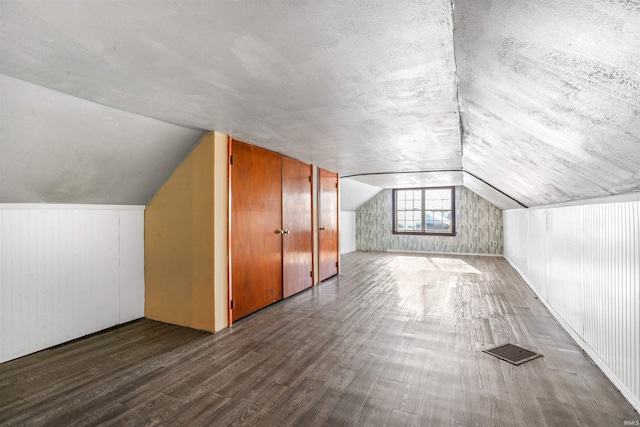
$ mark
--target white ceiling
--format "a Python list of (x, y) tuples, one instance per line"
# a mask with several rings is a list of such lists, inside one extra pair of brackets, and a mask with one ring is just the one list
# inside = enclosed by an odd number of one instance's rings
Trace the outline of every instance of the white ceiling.
[(640, 190), (640, 2), (625, 0), (552, 0), (538, 1), (508, 0), (490, 1), (456, 0), (454, 36), (458, 73), (464, 149), (463, 167), (528, 206), (632, 192)]
[[(404, 182), (467, 186), (501, 207), (529, 206), (640, 191), (640, 8), (636, 2), (548, 0), (544, 2), (454, 0), (426, 1), (250, 1), (174, 0), (48, 1), (0, 0), (0, 71), (3, 75), (0, 123), (0, 202), (34, 201), (116, 203), (144, 203), (191, 148), (202, 130), (217, 130), (241, 139), (380, 187), (397, 186)], [(45, 95), (31, 116), (27, 104)], [(109, 122), (105, 116), (122, 114)]]
[(382, 188), (347, 178), (345, 179), (340, 179), (340, 211), (355, 211), (362, 205), (383, 190)]
[(97, 104), (0, 74), (0, 154), (0, 202), (23, 203), (46, 202), (100, 204), (139, 204), (151, 199), (159, 187), (203, 135), (200, 131), (185, 128)]

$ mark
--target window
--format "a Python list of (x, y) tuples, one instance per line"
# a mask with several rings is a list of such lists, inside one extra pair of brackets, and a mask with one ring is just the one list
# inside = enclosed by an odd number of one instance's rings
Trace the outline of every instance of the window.
[(431, 188), (393, 189), (393, 233), (410, 234), (444, 235), (455, 236), (455, 187), (439, 187)]

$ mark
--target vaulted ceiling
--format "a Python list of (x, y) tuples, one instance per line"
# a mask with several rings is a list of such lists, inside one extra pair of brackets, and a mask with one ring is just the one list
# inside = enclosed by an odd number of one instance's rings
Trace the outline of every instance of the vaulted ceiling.
[(503, 208), (539, 205), (640, 191), (640, 3), (629, 0), (548, 0), (541, 2), (517, 0), (413, 0), (309, 1), (115, 0), (103, 2), (60, 0), (0, 0), (0, 202), (146, 203), (205, 131), (213, 129), (379, 187), (426, 185), (464, 185)]

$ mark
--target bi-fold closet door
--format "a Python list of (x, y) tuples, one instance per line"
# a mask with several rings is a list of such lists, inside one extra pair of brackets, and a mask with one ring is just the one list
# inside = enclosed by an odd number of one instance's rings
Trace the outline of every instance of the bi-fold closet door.
[(231, 159), (230, 172), (231, 214), (230, 241), (230, 279), (231, 321), (237, 320), (264, 307), (312, 286), (313, 252), (312, 230), (311, 183), (312, 166), (307, 164), (237, 140), (232, 140), (230, 150)]

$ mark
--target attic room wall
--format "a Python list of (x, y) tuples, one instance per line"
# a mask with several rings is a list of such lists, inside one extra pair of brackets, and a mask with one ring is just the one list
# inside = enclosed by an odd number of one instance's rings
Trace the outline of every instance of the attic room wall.
[(213, 332), (228, 326), (227, 310), (228, 298), (228, 250), (227, 246), (228, 188), (228, 136), (215, 132), (208, 132), (163, 185), (149, 203), (145, 212), (145, 314), (147, 318)]
[(0, 204), (0, 363), (19, 357), (144, 316), (143, 219), (144, 206), (9, 204)]
[[(503, 240), (502, 211), (463, 186), (456, 186), (456, 236), (423, 236), (399, 235), (391, 233), (392, 225), (392, 189), (386, 189), (356, 210), (356, 242), (358, 250), (373, 251), (385, 251), (390, 250), (401, 251), (483, 254), (499, 255), (503, 254)], [(497, 246), (491, 246), (495, 240)]]
[(341, 254), (345, 254), (356, 250), (356, 213), (349, 211), (341, 211), (340, 213), (339, 242)]
[(144, 316), (144, 206), (202, 135), (202, 131), (171, 124), (105, 106), (0, 74), (0, 203), (0, 227), (0, 361), (20, 356)]
[(505, 258), (512, 264), (561, 324), (636, 408), (640, 411), (640, 200), (623, 202), (504, 211), (505, 241)]
[(128, 205), (145, 205), (180, 162), (202, 137), (202, 131), (178, 126), (105, 106), (0, 74), (0, 203), (54, 203)]
[(356, 239), (356, 210), (380, 192), (383, 188), (370, 185), (353, 179), (341, 177), (339, 181), (340, 223), (339, 229), (340, 253), (343, 254), (357, 250)]

